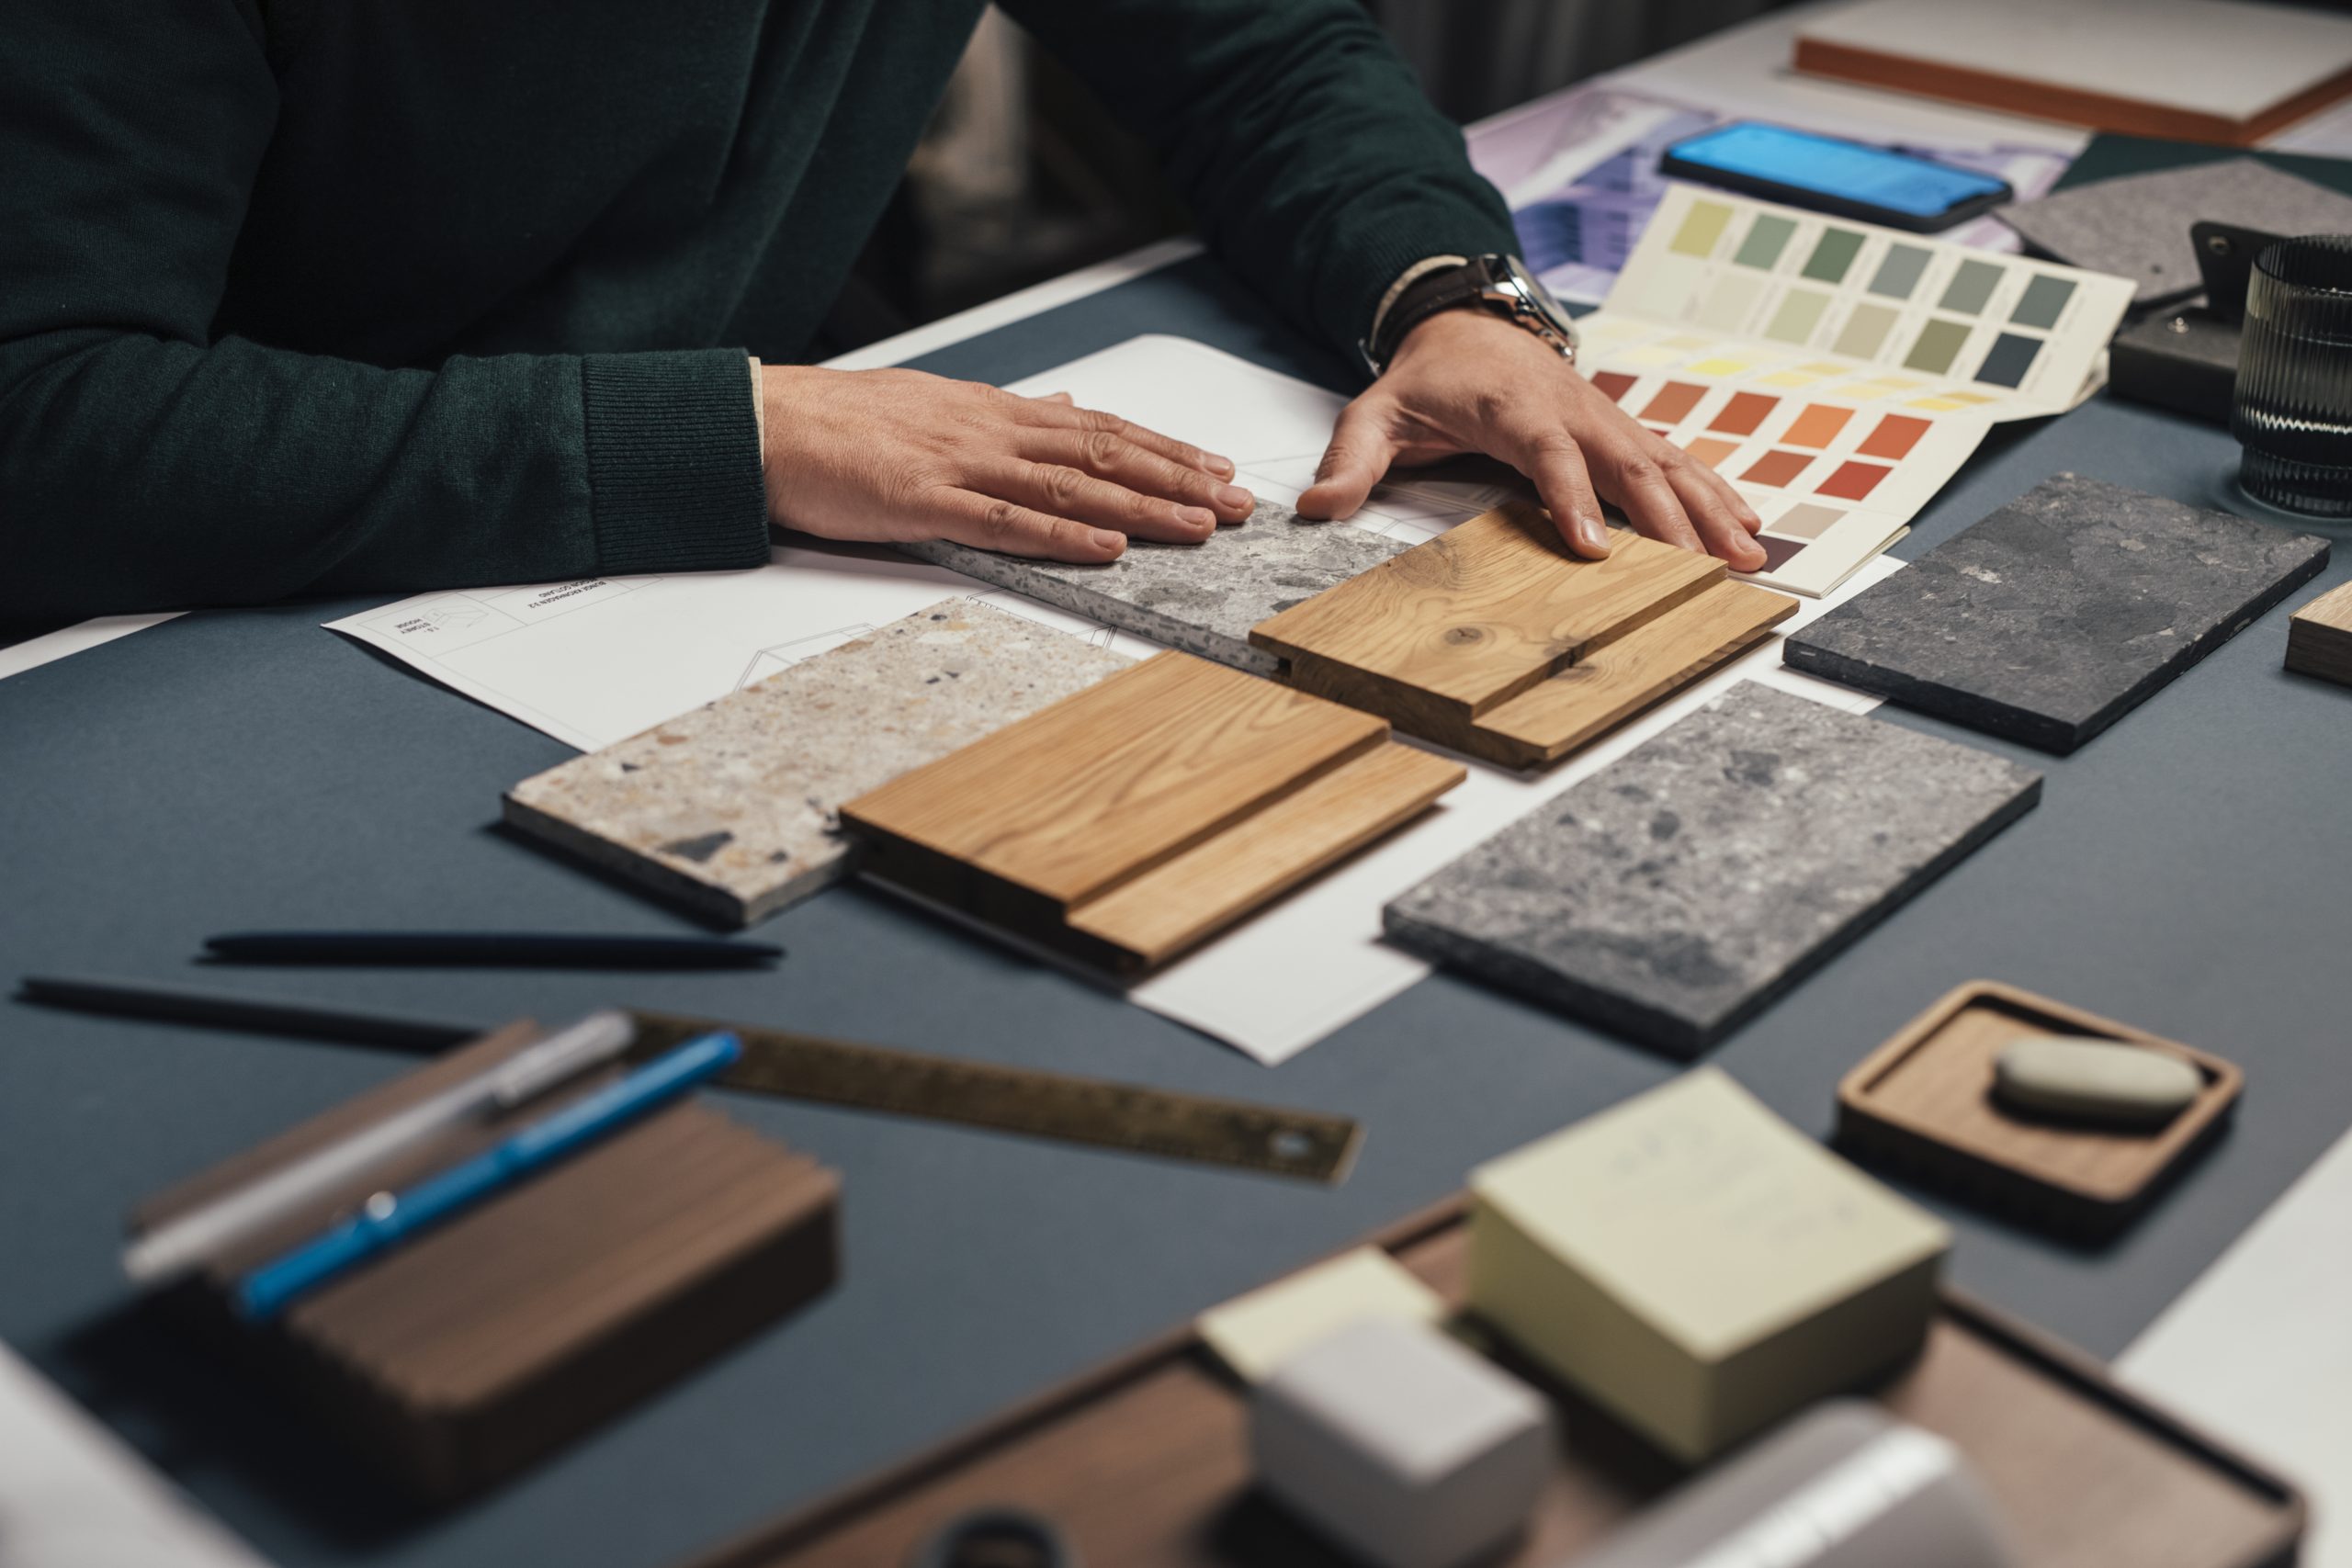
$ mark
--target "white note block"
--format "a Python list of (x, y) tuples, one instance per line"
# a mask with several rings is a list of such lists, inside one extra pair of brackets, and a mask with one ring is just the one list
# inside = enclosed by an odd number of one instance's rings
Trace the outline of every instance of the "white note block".
[(1784, 1122), (1720, 1070), (1706, 1066), (1477, 1168), (1471, 1176), (1470, 1304), (1532, 1355), (1677, 1457), (1695, 1463), (1813, 1399), (1842, 1391), (1917, 1350), (1935, 1309), (1937, 1274), (1951, 1240), (1947, 1227)]
[(1194, 1325), (1204, 1341), (1245, 1382), (1261, 1382), (1290, 1355), (1353, 1323), (1371, 1317), (1388, 1317), (1435, 1325), (1446, 1312), (1443, 1300), (1381, 1248), (1365, 1247), (1306, 1269), (1202, 1314)]
[(1291, 1357), (1255, 1393), (1250, 1416), (1254, 1472), (1261, 1487), (1352, 1554), (1377, 1568), (1452, 1568), (1499, 1544), (1523, 1526), (1553, 1461), (1550, 1412), (1535, 1392), (1430, 1326), (1391, 1316), (1359, 1321)]

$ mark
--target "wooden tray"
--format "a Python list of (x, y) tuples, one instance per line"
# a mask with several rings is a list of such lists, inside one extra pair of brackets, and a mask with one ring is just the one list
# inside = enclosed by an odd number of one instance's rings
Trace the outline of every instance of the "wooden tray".
[[(277, 1383), (414, 1494), (443, 1502), (502, 1479), (709, 1359), (829, 1287), (838, 1273), (837, 1179), (831, 1171), (689, 1099), (664, 1107), (301, 1298), (276, 1323), (255, 1326), (233, 1315), (227, 1297), (246, 1269), (313, 1233), (373, 1190), (403, 1186), (617, 1077), (616, 1066), (491, 1122), (459, 1127), (379, 1175), (353, 1183), (250, 1243), (173, 1298), (190, 1325)], [(469, 1043), (200, 1174), (141, 1206), (132, 1224), (144, 1229), (493, 1065), (539, 1037), (526, 1022)]]
[[(1243, 1394), (1188, 1328), (1167, 1335), (897, 1467), (695, 1560), (695, 1568), (899, 1568), (926, 1534), (967, 1509), (999, 1503), (1034, 1509), (1057, 1522), (1089, 1568), (1340, 1568), (1344, 1559), (1250, 1489)], [(2266, 1568), (2291, 1563), (2306, 1512), (2297, 1492), (2112, 1384), (2097, 1363), (1957, 1293), (1949, 1293), (1920, 1359), (1871, 1392), (1900, 1417), (1942, 1435), (1965, 1451), (2012, 1528), (2023, 1568)], [(1521, 1361), (1511, 1369), (1558, 1398), (1566, 1443), (1561, 1464), (1520, 1548), (1491, 1567), (1554, 1568), (1680, 1478), (1668, 1461)], [(1467, 1235), (1458, 1197), (1374, 1238), (1453, 1302), (1462, 1300)]]
[[(2136, 1219), (2223, 1127), (2242, 1089), (2242, 1071), (2226, 1060), (2013, 987), (1975, 980), (1947, 994), (1848, 1074), (1839, 1086), (1837, 1143), (1859, 1158), (1946, 1189), (2074, 1238), (2103, 1240)], [(2206, 1080), (2199, 1097), (2170, 1122), (2153, 1129), (2108, 1128), (2028, 1116), (2003, 1110), (1992, 1096), (1996, 1057), (2019, 1029), (2132, 1043), (2188, 1061)]]

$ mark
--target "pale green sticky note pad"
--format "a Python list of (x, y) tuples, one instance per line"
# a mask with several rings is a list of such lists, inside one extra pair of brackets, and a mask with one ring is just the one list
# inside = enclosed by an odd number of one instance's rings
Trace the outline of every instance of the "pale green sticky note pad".
[(1442, 1299), (1384, 1251), (1368, 1246), (1305, 1269), (1201, 1314), (1194, 1325), (1204, 1341), (1245, 1382), (1261, 1382), (1289, 1357), (1340, 1328), (1367, 1317), (1388, 1316), (1437, 1324), (1447, 1311)]

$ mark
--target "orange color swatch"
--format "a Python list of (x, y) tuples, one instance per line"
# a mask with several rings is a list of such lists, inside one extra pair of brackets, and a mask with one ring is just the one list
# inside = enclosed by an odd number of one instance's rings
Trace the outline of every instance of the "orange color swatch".
[(1690, 456), (1713, 468), (1719, 468), (1723, 460), (1738, 448), (1738, 443), (1709, 437), (1699, 437), (1690, 441), (1686, 447)]
[(1834, 440), (1851, 417), (1853, 410), (1831, 405), (1814, 404), (1805, 408), (1781, 438), (1792, 446), (1817, 448), (1826, 447)]
[(1620, 372), (1601, 370), (1593, 373), (1590, 378), (1594, 387), (1613, 401), (1622, 400), (1624, 394), (1634, 383), (1635, 377)]

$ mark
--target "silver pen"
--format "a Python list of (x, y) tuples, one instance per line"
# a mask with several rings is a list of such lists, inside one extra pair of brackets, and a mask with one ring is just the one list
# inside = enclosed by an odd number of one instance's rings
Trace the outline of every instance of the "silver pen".
[(159, 1226), (125, 1247), (121, 1264), (130, 1280), (143, 1288), (161, 1286), (201, 1266), (244, 1240), (315, 1202), (321, 1196), (386, 1165), (458, 1123), (509, 1110), (623, 1054), (635, 1040), (635, 1022), (622, 1011), (595, 1012), (479, 1075), (409, 1106)]

